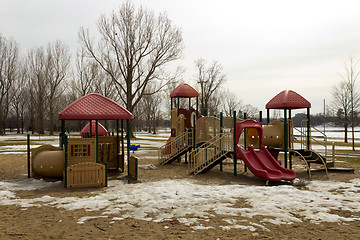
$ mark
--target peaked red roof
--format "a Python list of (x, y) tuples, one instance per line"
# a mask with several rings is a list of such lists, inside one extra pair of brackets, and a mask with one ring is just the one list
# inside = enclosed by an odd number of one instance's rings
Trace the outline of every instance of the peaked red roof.
[[(107, 129), (100, 123), (98, 121), (98, 136), (106, 136), (108, 133)], [(85, 127), (81, 130), (80, 135), (83, 137), (87, 131), (88, 134), (90, 131), (90, 121), (89, 123), (85, 125)], [(96, 130), (95, 126), (96, 122), (97, 121), (93, 120), (91, 122), (91, 135), (94, 136), (96, 135), (95, 129)]]
[(176, 97), (183, 98), (188, 98), (197, 97), (200, 95), (194, 88), (189, 85), (185, 83), (182, 83), (171, 92), (170, 97), (172, 98)]
[(283, 109), (285, 108), (290, 109), (311, 108), (311, 103), (307, 101), (307, 100), (297, 93), (291, 90), (284, 90), (271, 99), (266, 105), (266, 109)]
[(121, 119), (133, 119), (133, 115), (127, 110), (112, 100), (106, 97), (96, 93), (91, 93), (80, 98), (75, 101), (65, 108), (58, 116), (59, 120), (111, 120)]

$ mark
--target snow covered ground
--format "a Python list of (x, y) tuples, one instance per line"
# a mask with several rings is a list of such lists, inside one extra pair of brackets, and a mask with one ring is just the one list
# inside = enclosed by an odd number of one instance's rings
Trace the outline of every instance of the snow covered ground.
[[(23, 208), (48, 206), (70, 211), (82, 209), (90, 213), (78, 219), (78, 225), (92, 218), (108, 218), (109, 223), (130, 218), (149, 221), (162, 222), (177, 220), (183, 224), (191, 226), (194, 230), (208, 228), (220, 228), (224, 230), (234, 228), (249, 229), (250, 231), (265, 230), (268, 223), (277, 224), (292, 224), (306, 220), (316, 224), (323, 222), (333, 222), (342, 223), (359, 220), (360, 204), (360, 179), (355, 179), (347, 183), (328, 181), (313, 181), (301, 189), (290, 185), (270, 186), (252, 186), (235, 184), (223, 185), (205, 185), (192, 179), (166, 180), (133, 184), (127, 184), (122, 181), (109, 181), (109, 187), (95, 190), (84, 197), (53, 197), (46, 195), (39, 197), (22, 199), (16, 196), (16, 191), (22, 190), (27, 191), (39, 189), (47, 189), (62, 186), (62, 182), (46, 182), (42, 180), (28, 179), (22, 181), (8, 182), (0, 182), (0, 205), (15, 205)], [(219, 226), (213, 226), (210, 220), (214, 213), (224, 216), (223, 225)], [(345, 217), (337, 214), (337, 210), (353, 212), (352, 216)], [(235, 207), (234, 204), (238, 201), (243, 201), (247, 203), (246, 207)], [(255, 216), (261, 216), (262, 220), (258, 224), (250, 220)], [(245, 217), (241, 220), (235, 220), (235, 216)], [(94, 217), (93, 211), (97, 211)]]

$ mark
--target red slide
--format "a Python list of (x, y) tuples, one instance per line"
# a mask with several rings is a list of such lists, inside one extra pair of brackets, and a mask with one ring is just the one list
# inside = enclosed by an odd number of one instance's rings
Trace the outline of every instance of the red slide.
[(237, 159), (238, 158), (242, 159), (251, 172), (256, 176), (262, 178), (272, 181), (288, 180), (289, 181), (295, 179), (296, 175), (294, 171), (289, 169), (284, 168), (279, 164), (265, 147), (264, 145), (260, 145), (260, 150), (255, 151), (252, 146), (248, 146), (248, 151), (244, 151), (237, 145), (236, 146)]

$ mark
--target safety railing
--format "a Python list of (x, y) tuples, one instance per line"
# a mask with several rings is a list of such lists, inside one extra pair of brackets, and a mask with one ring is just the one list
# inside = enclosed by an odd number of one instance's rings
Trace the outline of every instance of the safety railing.
[(176, 137), (172, 138), (171, 137), (171, 141), (167, 142), (164, 146), (160, 147), (158, 154), (159, 164), (163, 164), (170, 158), (178, 154), (188, 147), (193, 145), (193, 133), (192, 129), (188, 129)]
[(222, 133), (217, 136), (204, 143), (197, 148), (192, 150), (189, 154), (189, 173), (193, 173), (195, 175), (228, 153), (234, 151), (233, 134), (229, 133)]
[[(306, 120), (302, 120), (300, 129), (293, 126), (293, 122), (289, 120), (291, 135), (291, 140), (292, 146), (291, 144), (291, 149), (300, 149), (304, 150), (305, 149), (309, 150), (311, 149), (307, 149), (307, 141), (308, 137), (307, 124), (307, 120), (305, 119)], [(325, 155), (325, 159), (327, 156), (327, 138), (326, 134), (321, 131), (313, 126), (310, 126), (310, 135), (309, 140), (323, 147), (324, 149)], [(315, 132), (319, 134), (321, 135), (316, 137), (315, 137), (311, 135), (311, 132)], [(296, 144), (300, 144), (300, 148), (293, 146)], [(319, 138), (324, 139), (324, 141), (320, 141), (318, 140)]]

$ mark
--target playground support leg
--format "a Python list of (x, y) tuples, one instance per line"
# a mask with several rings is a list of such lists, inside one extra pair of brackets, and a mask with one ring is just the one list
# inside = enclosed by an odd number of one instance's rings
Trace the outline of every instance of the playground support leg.
[(307, 150), (310, 150), (310, 133), (311, 135), (310, 128), (311, 127), (310, 120), (310, 108), (307, 108)]
[(28, 178), (32, 177), (29, 175), (31, 175), (30, 172), (30, 166), (31, 168), (30, 163), (30, 136), (31, 135), (27, 134), (27, 162)]
[[(120, 151), (119, 147), (119, 143), (120, 145), (119, 140), (119, 121), (117, 118), (116, 123), (116, 147), (117, 158), (118, 160), (119, 149)], [(120, 165), (119, 167), (119, 162), (117, 159), (116, 163), (117, 162), (116, 168), (118, 172)]]
[(98, 120), (96, 120), (95, 123), (95, 131), (96, 145), (96, 163), (98, 163)]
[[(220, 116), (220, 135), (222, 138), (223, 134), (223, 129), (222, 131), (223, 127), (223, 114), (221, 111)], [(220, 165), (220, 172), (224, 171), (223, 170), (223, 163), (221, 160)], [(220, 147), (222, 151), (223, 149), (222, 143), (221, 141), (221, 137), (220, 140)]]
[(287, 147), (288, 143), (288, 136), (287, 132), (288, 134), (287, 128), (288, 130), (287, 115), (287, 109), (285, 106), (284, 111), (284, 164), (285, 168), (288, 168), (287, 155), (287, 151), (288, 151)]
[[(247, 149), (246, 136), (246, 130), (244, 130), (244, 145), (245, 151)], [(248, 119), (247, 118), (247, 114), (248, 113), (244, 112), (244, 120)], [(247, 167), (245, 163), (244, 164), (244, 171), (247, 172)]]
[(234, 167), (234, 176), (238, 175), (237, 174), (237, 164), (236, 147), (236, 111), (234, 111), (233, 114), (233, 122), (234, 126), (233, 137), (233, 149), (234, 155), (233, 153)]
[(64, 169), (64, 187), (67, 188), (67, 168), (68, 152), (68, 141), (67, 136), (68, 135), (64, 134), (64, 143), (63, 141), (64, 147), (65, 160)]
[(126, 119), (127, 129), (127, 157), (128, 169), (128, 173), (129, 171), (129, 167), (130, 151), (130, 120), (128, 119)]
[[(288, 130), (289, 128), (289, 142), (290, 144), (288, 146), (290, 145), (290, 149), (292, 149), (291, 147), (291, 143), (292, 139), (291, 132), (292, 131), (289, 126)], [(289, 154), (289, 169), (292, 169), (292, 156), (293, 155)], [(289, 122), (291, 119), (291, 109), (289, 109)]]
[(65, 121), (63, 118), (61, 121), (61, 136), (60, 134), (61, 138), (60, 146), (62, 149), (64, 141), (65, 127)]
[(122, 118), (121, 121), (121, 135), (122, 151), (122, 161), (121, 166), (122, 170), (120, 171), (124, 172), (124, 165), (125, 159), (124, 161), (125, 155), (124, 140), (124, 123)]

